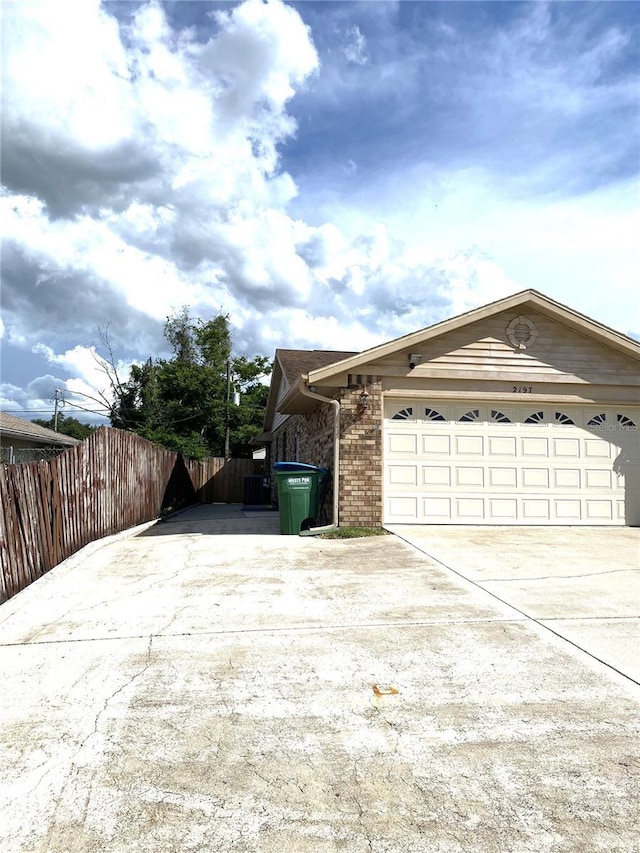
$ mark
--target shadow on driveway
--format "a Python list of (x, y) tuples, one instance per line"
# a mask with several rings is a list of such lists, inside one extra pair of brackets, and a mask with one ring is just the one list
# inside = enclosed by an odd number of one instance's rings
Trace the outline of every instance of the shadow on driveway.
[(260, 507), (246, 507), (241, 504), (218, 504), (201, 504), (173, 514), (159, 521), (139, 534), (138, 537), (161, 536), (173, 536), (185, 534), (216, 535), (280, 535), (279, 514), (277, 510)]

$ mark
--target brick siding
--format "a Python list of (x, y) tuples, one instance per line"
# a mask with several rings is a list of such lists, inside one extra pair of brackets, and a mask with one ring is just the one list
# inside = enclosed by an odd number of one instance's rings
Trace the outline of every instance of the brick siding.
[[(361, 389), (343, 389), (340, 394), (340, 476), (339, 517), (341, 526), (357, 526), (378, 527), (382, 526), (382, 399), (380, 382), (367, 385), (369, 397), (367, 410), (362, 410), (360, 406)], [(305, 415), (292, 415), (273, 434), (268, 460), (269, 469), (277, 461), (300, 461), (326, 468), (333, 474), (333, 460), (334, 408), (326, 404), (320, 404)], [(330, 491), (326, 498), (324, 517), (320, 519), (320, 524), (331, 520), (333, 496)], [(272, 498), (276, 498), (275, 481), (272, 485)], [(298, 460), (294, 459), (297, 436)]]
[(341, 397), (341, 424), (339, 517), (341, 526), (357, 526), (378, 527), (382, 526), (382, 403), (381, 382), (366, 385), (369, 396), (367, 410), (360, 409), (361, 388), (342, 390)]

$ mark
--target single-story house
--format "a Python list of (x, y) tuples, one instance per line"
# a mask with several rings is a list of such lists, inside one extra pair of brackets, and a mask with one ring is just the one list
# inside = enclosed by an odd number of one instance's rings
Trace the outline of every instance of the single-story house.
[(78, 444), (79, 440), (31, 422), (4, 412), (0, 412), (0, 446), (3, 460), (8, 462), (23, 461), (39, 458), (38, 451), (53, 449), (63, 449)]
[(359, 353), (277, 349), (264, 428), (257, 441), (267, 446), (267, 469), (277, 461), (302, 461), (330, 469), (333, 476), (332, 519), (341, 525), (428, 524), (524, 525), (640, 525), (640, 343), (533, 290), (527, 290)]

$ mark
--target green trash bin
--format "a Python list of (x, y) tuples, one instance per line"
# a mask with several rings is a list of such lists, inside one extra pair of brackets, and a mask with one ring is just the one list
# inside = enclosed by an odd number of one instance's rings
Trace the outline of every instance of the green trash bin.
[(320, 491), (320, 484), (327, 471), (321, 468), (303, 463), (281, 462), (274, 465), (277, 487), (280, 523), (280, 533), (287, 535), (299, 535), (303, 522), (315, 518), (318, 512)]

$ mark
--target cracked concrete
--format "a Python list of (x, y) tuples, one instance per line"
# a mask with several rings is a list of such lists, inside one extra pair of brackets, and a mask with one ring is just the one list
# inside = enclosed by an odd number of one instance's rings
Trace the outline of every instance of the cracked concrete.
[(640, 528), (535, 527), (510, 527), (410, 526), (390, 527), (400, 537), (472, 583), (487, 591), (620, 672), (640, 683)]
[[(504, 565), (509, 549), (496, 541), (493, 554), (476, 533), (469, 582), (395, 536), (343, 541), (279, 536), (276, 517), (247, 517), (238, 508), (202, 507), (98, 548), (58, 567), (0, 608), (0, 651), (4, 684), (0, 696), (0, 849), (5, 853), (158, 853), (259, 851), (263, 853), (451, 853), (455, 851), (531, 853), (626, 853), (637, 848), (640, 755), (638, 686), (484, 590), (481, 575), (516, 592), (518, 570), (533, 583), (528, 557), (519, 570)], [(558, 547), (550, 538), (529, 547), (550, 574), (556, 574)], [(597, 531), (619, 562), (630, 539), (628, 531)], [(441, 559), (468, 545), (469, 535), (430, 540)], [(582, 625), (595, 601), (588, 595), (581, 605), (572, 597), (574, 615)], [(551, 578), (546, 618), (562, 616)]]

